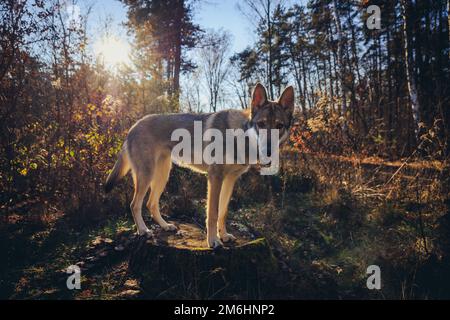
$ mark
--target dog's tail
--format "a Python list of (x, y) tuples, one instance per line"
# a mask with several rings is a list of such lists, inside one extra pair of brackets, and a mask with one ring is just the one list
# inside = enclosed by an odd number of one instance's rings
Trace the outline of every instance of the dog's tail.
[(119, 154), (118, 159), (115, 164), (104, 185), (104, 189), (106, 193), (110, 192), (118, 181), (124, 176), (127, 174), (130, 169), (128, 158), (126, 143), (123, 147)]

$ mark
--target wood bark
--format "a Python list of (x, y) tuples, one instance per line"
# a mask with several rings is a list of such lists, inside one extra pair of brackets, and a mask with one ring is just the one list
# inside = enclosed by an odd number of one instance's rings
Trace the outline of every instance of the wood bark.
[(139, 279), (141, 286), (150, 296), (159, 297), (171, 297), (171, 295), (201, 298), (212, 298), (229, 297), (239, 293), (240, 298), (258, 299), (270, 295), (272, 277), (277, 274), (277, 263), (266, 240), (262, 238), (251, 240), (233, 230), (234, 235), (238, 236), (238, 242), (232, 245), (215, 251), (206, 247), (205, 232), (196, 225), (187, 223), (179, 223), (180, 232), (177, 234), (160, 231), (152, 240), (141, 237), (136, 239), (131, 252), (129, 264), (129, 271)]
[(402, 0), (401, 3), (402, 8), (403, 26), (404, 53), (406, 78), (411, 108), (413, 119), (414, 131), (417, 140), (419, 137), (420, 109), (419, 103), (416, 83), (413, 68), (413, 63), (411, 47), (410, 39), (408, 29), (409, 29), (408, 20), (408, 3), (406, 0)]

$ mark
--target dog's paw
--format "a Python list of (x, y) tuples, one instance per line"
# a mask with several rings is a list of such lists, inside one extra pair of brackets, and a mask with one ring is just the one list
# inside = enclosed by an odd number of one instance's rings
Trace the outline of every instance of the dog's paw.
[(171, 224), (167, 223), (169, 224), (167, 224), (163, 226), (161, 226), (164, 231), (175, 231), (179, 229), (175, 226), (177, 225)]
[(228, 242), (232, 242), (236, 241), (236, 237), (229, 233), (225, 233), (225, 234), (220, 235), (220, 240), (221, 238), (222, 242), (226, 243)]
[(214, 250), (217, 250), (223, 247), (223, 245), (222, 241), (218, 238), (211, 238), (213, 239), (208, 239), (208, 246)]
[(140, 236), (143, 236), (148, 238), (152, 238), (154, 236), (153, 231), (149, 230), (151, 229), (145, 228), (147, 229), (138, 230), (137, 234)]

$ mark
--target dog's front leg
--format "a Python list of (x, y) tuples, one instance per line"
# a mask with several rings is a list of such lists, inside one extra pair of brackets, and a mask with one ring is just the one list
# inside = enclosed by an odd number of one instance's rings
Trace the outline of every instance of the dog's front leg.
[(207, 217), (206, 221), (207, 231), (207, 240), (209, 248), (215, 248), (223, 246), (223, 245), (217, 234), (218, 208), (219, 204), (219, 200), (222, 182), (222, 177), (215, 173), (208, 173), (208, 184), (207, 207)]
[(218, 235), (223, 242), (235, 241), (237, 239), (233, 235), (227, 232), (226, 225), (226, 221), (228, 210), (228, 206), (233, 190), (234, 185), (236, 181), (239, 176), (238, 174), (228, 174), (223, 180), (220, 194), (220, 198), (218, 214)]

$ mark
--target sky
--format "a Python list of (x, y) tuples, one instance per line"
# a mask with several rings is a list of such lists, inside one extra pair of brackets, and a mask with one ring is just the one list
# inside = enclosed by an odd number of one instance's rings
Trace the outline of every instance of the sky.
[(212, 28), (213, 29), (218, 29), (222, 28), (230, 32), (233, 37), (233, 44), (232, 51), (235, 52), (241, 51), (253, 43), (254, 38), (251, 24), (237, 8), (237, 4), (240, 0), (216, 0), (214, 1), (208, 1), (207, 3), (203, 3), (196, 13), (194, 17), (197, 23), (202, 27), (206, 29)]
[[(243, 50), (253, 42), (254, 38), (252, 31), (252, 25), (237, 8), (237, 4), (240, 0), (204, 0), (196, 8), (194, 12), (194, 22), (198, 24), (204, 29), (223, 29), (230, 32), (233, 40), (232, 45), (231, 52), (237, 52)], [(83, 0), (78, 3), (82, 12), (89, 6), (92, 6), (89, 25), (89, 33), (93, 38), (93, 43), (101, 36), (105, 29), (105, 21), (109, 20), (107, 25), (110, 33), (127, 40), (126, 29), (123, 25), (126, 20), (126, 8), (122, 3), (117, 0)]]
[[(124, 25), (127, 20), (127, 10), (125, 5), (117, 0), (64, 0), (69, 8), (71, 3), (75, 2), (79, 8), (67, 10), (74, 16), (87, 12), (87, 8), (91, 7), (91, 12), (88, 18), (88, 38), (92, 40), (90, 46), (96, 56), (102, 56), (107, 66), (107, 61), (122, 61), (129, 60), (129, 56), (130, 47), (123, 45), (133, 40), (127, 34), (127, 27)], [(241, 12), (237, 6), (240, 0), (202, 0), (195, 6), (193, 17), (194, 23), (198, 24), (203, 30), (207, 30), (212, 29), (216, 30), (221, 29), (230, 33), (232, 40), (229, 55), (239, 52), (255, 43), (256, 39), (254, 23), (248, 20), (245, 15)], [(207, 96), (200, 96), (201, 105), (207, 105)], [(304, 2), (307, 0), (284, 0), (286, 5), (295, 1)], [(182, 77), (182, 86), (184, 81), (191, 81)], [(111, 35), (114, 39), (113, 43), (111, 40)], [(106, 30), (108, 37), (105, 37)], [(113, 62), (108, 64), (115, 65)]]
[[(91, 41), (89, 46), (95, 56), (101, 55), (107, 65), (117, 60), (129, 60), (129, 56), (130, 47), (123, 45), (132, 41), (128, 34), (125, 24), (127, 20), (127, 7), (117, 0), (65, 0), (66, 8), (69, 18), (76, 21), (90, 8), (87, 27), (88, 37)], [(212, 29), (216, 30), (221, 29), (230, 33), (232, 41), (229, 53), (230, 55), (243, 50), (254, 43), (256, 37), (253, 31), (254, 27), (237, 7), (239, 0), (201, 0), (194, 10), (193, 17), (194, 23), (198, 24), (203, 30), (207, 30)], [(200, 100), (202, 105), (207, 105), (208, 97), (201, 95)], [(189, 80), (182, 78), (182, 83)]]

